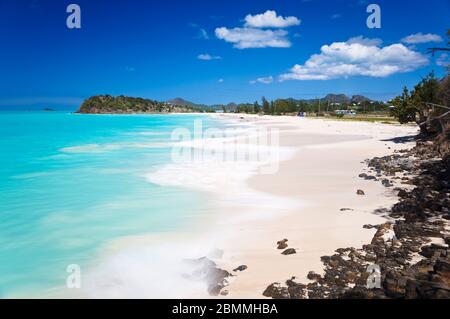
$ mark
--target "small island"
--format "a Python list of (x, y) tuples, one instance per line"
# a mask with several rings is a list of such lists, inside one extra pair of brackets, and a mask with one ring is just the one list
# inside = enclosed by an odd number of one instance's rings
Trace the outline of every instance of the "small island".
[(123, 95), (115, 97), (110, 95), (97, 95), (89, 98), (84, 101), (76, 113), (87, 114), (156, 114), (179, 113), (201, 113), (209, 111), (206, 109), (188, 105), (182, 105), (141, 98), (122, 96)]

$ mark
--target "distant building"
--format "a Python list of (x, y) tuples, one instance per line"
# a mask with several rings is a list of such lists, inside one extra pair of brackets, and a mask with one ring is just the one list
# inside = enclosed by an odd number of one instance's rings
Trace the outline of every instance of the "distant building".
[(335, 114), (340, 115), (351, 115), (353, 116), (357, 114), (356, 111), (352, 110), (337, 110), (336, 109)]

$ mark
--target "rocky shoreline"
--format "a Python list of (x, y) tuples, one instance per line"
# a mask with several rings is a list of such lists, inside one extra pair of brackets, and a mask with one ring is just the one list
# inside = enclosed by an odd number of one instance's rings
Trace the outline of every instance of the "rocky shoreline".
[(432, 141), (418, 141), (412, 150), (403, 150), (381, 158), (377, 157), (366, 161), (368, 168), (367, 172), (360, 175), (361, 178), (380, 182), (386, 187), (392, 187), (399, 197), (399, 201), (390, 209), (384, 209), (374, 212), (387, 218), (387, 222), (380, 225), (364, 225), (364, 228), (377, 230), (371, 242), (358, 249), (353, 247), (337, 249), (334, 255), (320, 257), (325, 267), (323, 276), (310, 271), (307, 277), (310, 281), (306, 284), (300, 282), (294, 277), (284, 282), (274, 282), (264, 290), (263, 296), (277, 299), (358, 298), (450, 298), (450, 234), (449, 230), (450, 210), (450, 154), (439, 154)]

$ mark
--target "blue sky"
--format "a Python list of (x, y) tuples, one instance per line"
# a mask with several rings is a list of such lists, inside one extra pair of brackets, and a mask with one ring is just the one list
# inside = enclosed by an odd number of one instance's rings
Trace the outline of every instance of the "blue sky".
[[(445, 72), (442, 66), (449, 57), (426, 56), (426, 47), (446, 45), (445, 31), (449, 28), (450, 4), (449, 0), (408, 1), (371, 1), (381, 6), (381, 29), (369, 29), (366, 24), (368, 2), (363, 0), (296, 0), (212, 1), (76, 0), (67, 1), (37, 0), (0, 0), (0, 108), (42, 106), (75, 108), (84, 98), (98, 94), (126, 95), (165, 100), (179, 96), (200, 103), (220, 103), (253, 101), (265, 96), (270, 99), (286, 97), (311, 98), (329, 93), (362, 94), (372, 98), (385, 100), (399, 93), (404, 84), (410, 87), (433, 69), (440, 77)], [(81, 29), (68, 29), (66, 25), (66, 8), (72, 2), (81, 7)]]

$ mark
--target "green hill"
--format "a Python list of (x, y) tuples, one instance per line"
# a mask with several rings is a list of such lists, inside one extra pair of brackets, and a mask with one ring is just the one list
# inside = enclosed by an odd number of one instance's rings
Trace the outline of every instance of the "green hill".
[(119, 96), (115, 97), (110, 95), (98, 95), (89, 98), (84, 101), (76, 113), (91, 114), (122, 114), (145, 113), (181, 113), (202, 112), (204, 111), (193, 106), (183, 105), (174, 105), (174, 104), (147, 99), (123, 96)]

